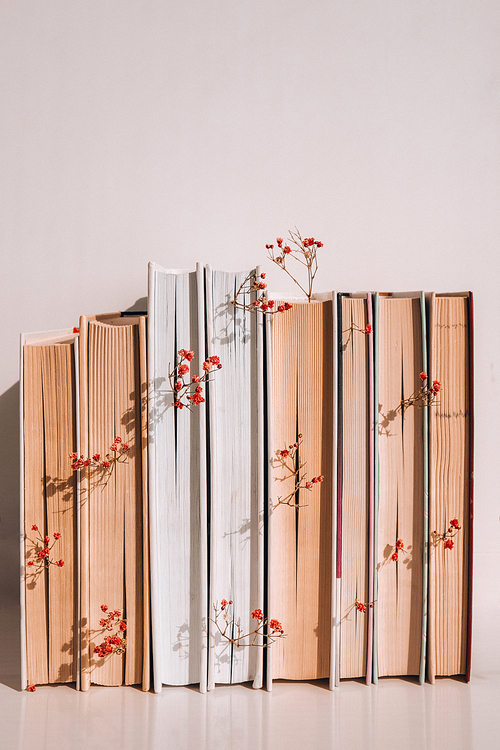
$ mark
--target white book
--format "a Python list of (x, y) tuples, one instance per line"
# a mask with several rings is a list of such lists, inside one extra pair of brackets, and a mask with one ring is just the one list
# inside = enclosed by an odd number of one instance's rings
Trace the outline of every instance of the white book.
[(205, 356), (203, 271), (182, 271), (166, 270), (151, 262), (149, 269), (148, 333), (149, 473), (151, 554), (151, 590), (154, 690), (159, 693), (163, 684), (180, 685), (199, 683), (202, 693), (206, 688), (207, 655), (206, 648), (208, 570), (207, 563), (205, 403), (181, 410), (174, 407), (169, 375), (175, 368), (178, 350), (183, 349), (194, 351), (194, 358), (189, 363), (190, 375), (203, 375), (202, 366)]
[[(264, 407), (263, 320), (260, 314), (234, 307), (231, 303), (247, 274), (214, 271), (206, 267), (207, 356), (219, 356), (222, 368), (212, 375), (209, 390), (209, 476), (210, 579), (209, 594), (210, 618), (209, 689), (217, 683), (238, 683), (252, 680), (254, 688), (262, 686), (263, 647), (233, 644), (221, 636), (214, 624), (214, 608), (224, 599), (232, 602), (230, 613), (235, 625), (245, 634), (254, 631), (258, 623), (250, 615), (255, 608), (264, 609)], [(250, 302), (250, 294), (240, 298), (245, 305)]]

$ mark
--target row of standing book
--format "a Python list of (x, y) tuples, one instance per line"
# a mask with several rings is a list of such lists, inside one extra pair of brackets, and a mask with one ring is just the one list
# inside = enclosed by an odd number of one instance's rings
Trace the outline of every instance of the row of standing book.
[[(319, 294), (312, 301), (292, 299), (292, 309), (270, 316), (230, 304), (246, 274), (221, 272), (200, 266), (194, 271), (170, 271), (150, 263), (148, 315), (113, 314), (81, 317), (78, 329), (21, 336), (21, 588), (23, 685), (73, 682), (84, 691), (91, 685), (139, 685), (159, 692), (163, 685), (199, 685), (202, 692), (219, 684), (248, 682), (271, 690), (273, 680), (328, 680), (331, 689), (343, 679), (413, 676), (422, 683), (440, 676), (470, 676), (472, 589), (472, 432), (472, 294)], [(189, 409), (174, 409), (171, 376), (180, 348), (193, 352), (189, 374), (201, 373), (204, 359), (218, 356), (222, 364), (205, 385), (202, 402)], [(104, 656), (96, 647), (106, 636), (102, 604), (119, 613), (126, 626), (126, 647)], [(117, 435), (128, 448), (109, 468), (96, 464), (73, 471), (70, 456), (105, 455)], [(285, 634), (269, 646), (265, 622), (251, 645), (234, 634), (254, 632), (260, 622), (251, 616), (257, 610), (281, 623)], [(432, 404), (401, 405), (422, 387), (421, 373), (442, 386)], [(38, 563), (44, 545), (65, 565)], [(217, 611), (226, 618), (226, 628), (217, 628)], [(232, 603), (221, 613), (224, 598)]]

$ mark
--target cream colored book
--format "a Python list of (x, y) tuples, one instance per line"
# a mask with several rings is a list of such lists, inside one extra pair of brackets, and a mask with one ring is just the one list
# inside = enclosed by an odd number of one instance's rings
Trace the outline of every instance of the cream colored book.
[[(147, 393), (146, 370), (146, 326), (144, 317), (123, 317), (118, 314), (80, 318), (80, 449), (84, 459), (99, 454), (99, 462), (107, 455), (110, 466), (96, 465), (80, 468), (81, 536), (81, 683), (84, 690), (92, 683), (103, 685), (141, 684), (144, 690), (149, 690), (150, 642), (147, 471)], [(96, 650), (109, 634), (100, 622), (111, 611), (120, 612), (120, 622), (126, 622), (126, 631), (112, 632), (120, 637), (126, 636), (126, 650), (102, 656)], [(102, 605), (109, 607), (103, 614)]]
[[(334, 581), (334, 491), (335, 484), (334, 421), (336, 379), (334, 366), (335, 354), (335, 336), (333, 304), (329, 294), (329, 299), (309, 303), (294, 299), (292, 309), (273, 316), (272, 345), (272, 439), (270, 453), (273, 469), (273, 489), (269, 527), (269, 588), (269, 615), (281, 623), (286, 635), (271, 646), (268, 658), (269, 679), (310, 680), (328, 678), (333, 687), (335, 642), (332, 630), (336, 593)], [(291, 451), (294, 457), (292, 467), (300, 471), (295, 477), (280, 459), (282, 451)]]
[(378, 507), (376, 527), (376, 577), (374, 678), (390, 675), (419, 675), (423, 647), (422, 624), (424, 580), (423, 570), (424, 548), (424, 410), (417, 405), (403, 408), (401, 402), (419, 391), (422, 384), (421, 373), (423, 369), (422, 315), (421, 294), (415, 295), (380, 295), (378, 309), (378, 326), (375, 318), (378, 352), (376, 376), (378, 383)]
[(21, 519), (21, 555), (22, 687), (34, 684), (78, 682), (78, 544), (77, 535), (78, 517), (77, 484), (68, 459), (68, 453), (77, 449), (77, 385), (75, 363), (75, 334), (65, 331), (23, 335), (21, 339)]
[(374, 519), (373, 486), (373, 335), (371, 295), (342, 295), (338, 298), (341, 336), (338, 373), (339, 381), (339, 418), (338, 441), (339, 449), (338, 480), (340, 568), (341, 590), (340, 631), (340, 679), (365, 677), (367, 682), (371, 683), (372, 663), (373, 592), (373, 523)]
[(430, 457), (429, 529), (430, 535), (429, 578), (429, 623), (428, 678), (433, 683), (436, 676), (463, 675), (470, 680), (471, 603), (472, 591), (472, 405), (472, 294), (432, 294), (430, 302), (430, 378), (441, 383), (436, 403), (430, 409)]

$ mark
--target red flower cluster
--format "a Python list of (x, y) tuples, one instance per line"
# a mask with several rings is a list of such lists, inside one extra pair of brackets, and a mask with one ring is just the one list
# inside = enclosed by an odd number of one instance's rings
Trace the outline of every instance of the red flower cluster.
[(433, 532), (434, 542), (435, 547), (440, 541), (444, 541), (444, 549), (454, 549), (454, 544), (453, 537), (462, 529), (457, 518), (450, 519), (448, 530), (443, 534), (437, 534), (436, 530)]
[(31, 568), (35, 568), (38, 572), (44, 567), (48, 568), (50, 564), (59, 567), (64, 567), (64, 561), (61, 559), (57, 561), (50, 559), (51, 550), (54, 545), (61, 537), (61, 533), (56, 531), (53, 535), (54, 541), (50, 546), (50, 537), (46, 535), (42, 537), (36, 524), (32, 524), (31, 530), (38, 533), (36, 540), (30, 540), (33, 546), (27, 553), (27, 557), (34, 557), (34, 559), (28, 559), (27, 566)]
[(283, 628), (280, 622), (273, 618), (269, 623), (271, 633), (266, 635), (265, 630), (268, 620), (264, 617), (262, 609), (257, 608), (252, 611), (251, 616), (258, 624), (254, 629), (245, 634), (240, 626), (239, 621), (235, 621), (229, 611), (229, 606), (233, 604), (232, 600), (221, 599), (220, 609), (215, 605), (213, 606), (214, 612), (214, 618), (210, 618), (216, 627), (221, 637), (238, 648), (246, 646), (256, 646), (265, 647), (271, 645), (277, 639), (285, 636)]
[(271, 619), (269, 623), (270, 630), (274, 633), (278, 633), (281, 635), (285, 634), (284, 633), (283, 627), (279, 621), (275, 619)]
[(424, 406), (429, 406), (433, 404), (439, 391), (441, 390), (441, 384), (439, 380), (434, 380), (431, 387), (426, 386), (425, 382), (427, 379), (427, 373), (422, 371), (420, 374), (420, 379), (422, 380), (422, 384), (421, 388), (413, 393), (409, 398), (401, 400), (398, 409), (402, 409), (407, 408), (416, 404), (420, 408)]
[(365, 335), (368, 335), (372, 333), (372, 326), (371, 324), (367, 324), (364, 331)]
[(397, 562), (399, 557), (398, 553), (400, 552), (398, 551), (405, 552), (404, 548), (404, 544), (402, 539), (397, 539), (395, 547), (395, 550), (391, 556), (391, 560)]
[[(275, 256), (273, 244), (265, 244), (269, 254), (269, 258), (288, 274), (304, 293), (310, 302), (312, 298), (312, 286), (317, 270), (317, 249), (323, 247), (323, 243), (313, 237), (302, 239), (299, 232), (293, 232), (289, 231), (289, 240), (290, 244), (285, 245), (283, 238), (279, 237), (276, 240), (278, 252)], [(291, 258), (307, 268), (308, 280), (307, 289), (303, 287), (287, 267), (287, 261)], [(283, 312), (278, 307), (278, 311)]]
[(120, 654), (125, 652), (126, 646), (126, 639), (119, 634), (119, 632), (123, 633), (127, 628), (126, 620), (122, 620), (122, 614), (120, 610), (109, 610), (108, 606), (103, 604), (100, 609), (105, 613), (108, 613), (106, 618), (101, 618), (99, 624), (103, 630), (112, 631), (117, 628), (118, 632), (104, 637), (104, 641), (94, 648), (94, 655), (103, 658), (114, 653)]
[[(254, 273), (250, 273), (243, 281), (240, 285), (235, 297), (232, 301), (233, 305), (242, 309), (248, 310), (259, 311), (266, 314), (274, 314), (277, 312), (282, 312), (285, 310), (275, 310), (275, 301), (267, 298), (267, 293), (263, 291), (268, 287), (264, 281), (266, 274), (262, 273), (259, 277)], [(252, 302), (246, 303), (239, 300), (240, 295), (249, 295), (254, 293), (258, 295)]]
[(284, 497), (279, 497), (273, 508), (274, 509), (280, 505), (288, 505), (295, 508), (299, 507), (296, 502), (298, 491), (301, 489), (312, 490), (315, 484), (321, 483), (324, 479), (323, 475), (314, 476), (311, 480), (306, 480), (306, 474), (301, 472), (305, 465), (298, 462), (298, 469), (296, 459), (298, 450), (301, 443), (302, 433), (298, 434), (298, 442), (289, 445), (288, 448), (275, 450), (274, 468), (281, 468), (285, 471), (285, 475), (279, 478), (279, 481), (293, 477), (295, 478), (295, 485), (293, 491)]
[[(185, 377), (189, 372), (189, 366), (186, 362), (191, 362), (194, 357), (194, 352), (190, 350), (182, 349), (178, 351), (176, 366), (169, 375), (170, 388), (174, 396), (173, 406), (179, 409), (193, 405), (199, 405), (205, 401), (204, 397), (202, 396), (203, 388), (200, 384), (208, 381), (210, 372), (213, 368), (217, 369), (221, 369), (222, 365), (218, 356), (210, 356), (203, 362), (202, 367), (205, 374), (201, 376), (196, 375), (192, 376), (191, 381), (186, 382)], [(197, 386), (192, 390), (193, 383)]]
[[(126, 458), (125, 454), (130, 450), (130, 445), (122, 442), (121, 436), (115, 436), (114, 440), (109, 449), (110, 453), (106, 454), (105, 460), (101, 460), (101, 453), (95, 453), (91, 458), (82, 456), (78, 457), (77, 453), (73, 452), (68, 455), (72, 462), (70, 467), (75, 471), (84, 467), (93, 467), (108, 468), (113, 464)], [(119, 455), (111, 455), (111, 453), (115, 454), (119, 451)]]
[(31, 684), (27, 686), (27, 691), (31, 692), (35, 692), (36, 691), (36, 687), (35, 684)]
[(362, 602), (361, 602), (356, 599), (354, 605), (357, 611), (364, 614), (367, 610), (367, 608), (372, 609), (374, 605), (374, 602), (370, 602), (366, 604)]

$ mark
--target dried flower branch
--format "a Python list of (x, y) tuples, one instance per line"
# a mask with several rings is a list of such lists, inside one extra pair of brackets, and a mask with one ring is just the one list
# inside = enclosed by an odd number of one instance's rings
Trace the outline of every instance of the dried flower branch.
[(101, 605), (101, 610), (107, 614), (106, 618), (101, 618), (100, 625), (102, 629), (100, 632), (111, 631), (115, 630), (114, 634), (105, 636), (104, 641), (94, 648), (94, 655), (104, 658), (112, 654), (122, 654), (126, 651), (127, 642), (124, 636), (127, 629), (126, 620), (122, 619), (122, 614), (120, 610), (109, 610), (108, 605)]
[(372, 602), (363, 603), (355, 599), (355, 601), (354, 605), (357, 611), (363, 614), (367, 612), (367, 608), (372, 609), (376, 600)]
[(416, 405), (420, 408), (432, 405), (435, 401), (437, 395), (441, 388), (441, 382), (434, 380), (431, 387), (426, 385), (427, 375), (425, 372), (421, 372), (420, 377), (422, 381), (422, 385), (420, 389), (412, 394), (409, 398), (401, 400), (400, 404), (396, 409), (403, 409), (411, 406)]
[(115, 436), (113, 443), (109, 449), (110, 453), (106, 454), (105, 458), (101, 458), (101, 454), (95, 453), (91, 458), (81, 455), (79, 458), (75, 452), (69, 454), (69, 457), (72, 461), (71, 468), (75, 471), (84, 467), (95, 467), (107, 469), (111, 472), (116, 464), (122, 462), (126, 462), (126, 454), (130, 449), (130, 445), (123, 443), (121, 436)]
[(453, 549), (454, 545), (453, 537), (456, 536), (461, 527), (457, 518), (455, 518), (450, 520), (450, 524), (448, 530), (443, 534), (439, 534), (435, 531), (432, 532), (433, 540), (432, 542), (433, 546), (437, 546), (438, 543), (442, 541), (444, 542), (444, 549)]
[(399, 558), (399, 552), (407, 553), (408, 552), (404, 549), (404, 545), (403, 540), (399, 539), (397, 539), (394, 549), (394, 551), (391, 556), (391, 560), (397, 562)]
[(170, 386), (170, 390), (174, 395), (173, 405), (180, 410), (186, 406), (189, 410), (191, 405), (199, 405), (205, 401), (202, 395), (203, 390), (202, 383), (209, 381), (209, 375), (212, 368), (221, 369), (222, 365), (218, 356), (210, 356), (203, 363), (202, 368), (205, 374), (201, 376), (192, 376), (191, 380), (186, 382), (185, 378), (189, 372), (189, 363), (194, 357), (194, 351), (182, 349), (178, 351), (177, 362), (173, 370), (168, 375)]
[(322, 475), (315, 476), (309, 481), (306, 480), (307, 474), (301, 472), (306, 463), (301, 463), (298, 454), (299, 447), (302, 443), (302, 434), (298, 434), (298, 441), (284, 449), (279, 449), (275, 451), (275, 458), (273, 458), (273, 468), (277, 468), (281, 467), (284, 471), (283, 477), (275, 477), (275, 481), (283, 481), (294, 476), (295, 480), (294, 488), (289, 494), (284, 497), (279, 496), (277, 501), (273, 506), (273, 510), (280, 505), (287, 505), (294, 508), (303, 507), (308, 507), (305, 505), (299, 505), (297, 501), (299, 489), (304, 489), (311, 491), (315, 485), (322, 482), (324, 478)]
[(37, 537), (35, 541), (27, 537), (33, 546), (26, 553), (28, 558), (35, 558), (33, 559), (28, 559), (27, 566), (34, 569), (34, 572), (38, 573), (43, 569), (53, 565), (60, 568), (64, 566), (64, 561), (61, 559), (57, 561), (50, 558), (50, 553), (54, 545), (61, 537), (61, 533), (56, 531), (53, 535), (53, 539), (52, 544), (49, 536), (42, 537), (38, 527), (35, 523), (31, 530), (37, 533)]
[[(274, 255), (274, 245), (267, 243), (266, 248), (269, 252), (269, 258), (277, 265), (289, 275), (291, 279), (296, 283), (311, 303), (313, 282), (317, 272), (318, 267), (317, 260), (317, 249), (323, 247), (323, 243), (313, 237), (309, 238), (302, 238), (298, 230), (295, 232), (289, 231), (289, 239), (290, 245), (284, 245), (284, 240), (278, 237), (276, 241), (279, 254)], [(287, 267), (287, 263), (291, 258), (307, 268), (307, 289), (297, 280)]]
[[(269, 628), (271, 632), (266, 634), (265, 631), (268, 621), (264, 616), (261, 609), (255, 609), (251, 614), (252, 619), (259, 623), (254, 629), (248, 633), (244, 633), (240, 626), (239, 621), (235, 622), (234, 618), (230, 613), (229, 607), (233, 604), (232, 600), (228, 601), (223, 599), (220, 604), (220, 610), (217, 605), (213, 605), (214, 613), (214, 618), (210, 618), (215, 625), (222, 638), (237, 647), (254, 646), (265, 648), (273, 643), (279, 638), (287, 637), (281, 624), (276, 618), (269, 621)], [(248, 642), (243, 642), (248, 639), (252, 639)], [(222, 627), (220, 622), (222, 619)]]
[[(269, 300), (265, 291), (267, 285), (264, 281), (266, 274), (262, 273), (259, 277), (251, 271), (239, 286), (235, 298), (230, 302), (234, 306), (244, 310), (257, 311), (267, 315), (272, 315), (277, 313), (281, 313), (292, 308), (291, 303), (285, 303), (275, 307), (275, 300)], [(246, 303), (239, 301), (240, 295), (247, 295), (251, 293), (258, 293), (262, 292), (252, 303)]]

